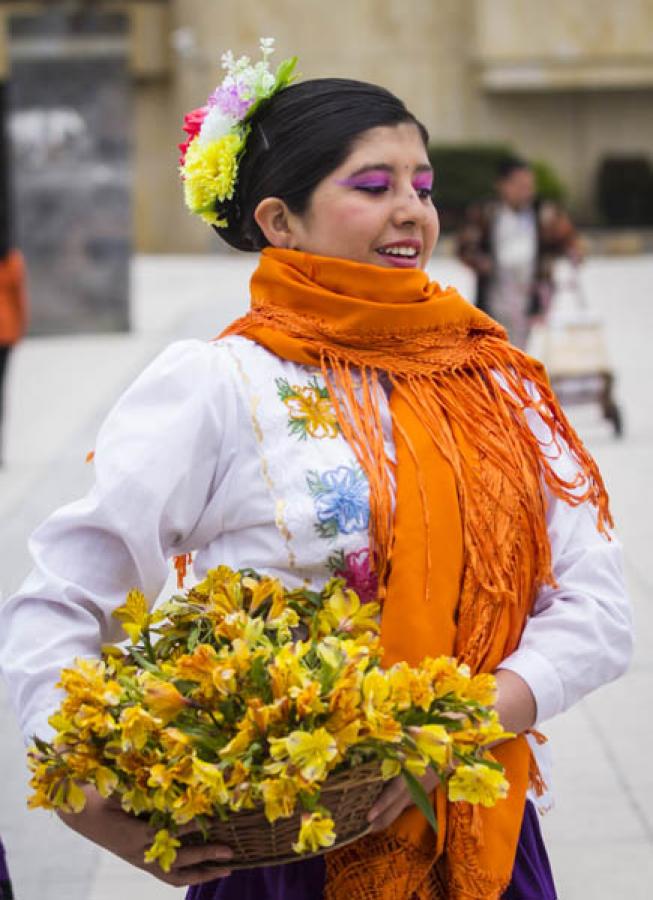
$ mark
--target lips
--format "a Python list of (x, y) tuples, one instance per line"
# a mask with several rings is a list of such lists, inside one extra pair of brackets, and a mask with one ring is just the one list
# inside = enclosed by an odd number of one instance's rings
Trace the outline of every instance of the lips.
[(377, 248), (376, 252), (380, 255), (392, 265), (399, 267), (415, 267), (419, 259), (421, 251), (421, 244), (418, 240), (408, 239), (388, 243)]

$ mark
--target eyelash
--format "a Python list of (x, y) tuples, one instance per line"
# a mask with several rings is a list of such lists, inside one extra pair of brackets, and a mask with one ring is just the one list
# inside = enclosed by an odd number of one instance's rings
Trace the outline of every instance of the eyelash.
[[(354, 189), (374, 195), (380, 195), (388, 190), (388, 186), (383, 185), (375, 186), (357, 185)], [(421, 199), (426, 200), (432, 196), (432, 189), (426, 188), (416, 188), (416, 190)]]

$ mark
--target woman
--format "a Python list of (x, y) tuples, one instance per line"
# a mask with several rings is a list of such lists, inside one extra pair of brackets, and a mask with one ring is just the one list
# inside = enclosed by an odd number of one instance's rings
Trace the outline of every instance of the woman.
[[(399, 780), (390, 784), (369, 814), (371, 834), (324, 857), (281, 867), (228, 873), (230, 849), (211, 845), (183, 848), (171, 873), (152, 872), (168, 883), (191, 885), (189, 900), (357, 898), (553, 898), (555, 893), (531, 798), (543, 782), (526, 731), (624, 670), (630, 654), (630, 622), (616, 543), (599, 472), (559, 409), (537, 365), (507, 343), (502, 329), (456, 294), (429, 282), (424, 270), (438, 235), (424, 128), (396, 97), (376, 86), (335, 78), (288, 85), (289, 65), (274, 82), (254, 66), (249, 106), (239, 92), (245, 67), (227, 56), (228, 76), (206, 107), (187, 117), (182, 162), (187, 202), (234, 248), (263, 252), (251, 285), (252, 311), (213, 343), (176, 343), (156, 360), (118, 402), (99, 435), (95, 458), (97, 482), (89, 497), (56, 513), (32, 538), (36, 569), (1, 614), (1, 660), (25, 734), (44, 733), (58, 670), (75, 656), (94, 653), (115, 631), (110, 612), (135, 584), (154, 598), (165, 583), (168, 558), (194, 553), (197, 576), (219, 563), (261, 569), (293, 585), (322, 582), (336, 572), (365, 595), (381, 597), (384, 660), (418, 662), (425, 654), (454, 653), (478, 671), (496, 671), (500, 720), (519, 737), (495, 748), (512, 785), (508, 800), (487, 811), (436, 800), (439, 827), (437, 842)], [(86, 811), (63, 818), (71, 827), (142, 868), (148, 829), (89, 790)]]

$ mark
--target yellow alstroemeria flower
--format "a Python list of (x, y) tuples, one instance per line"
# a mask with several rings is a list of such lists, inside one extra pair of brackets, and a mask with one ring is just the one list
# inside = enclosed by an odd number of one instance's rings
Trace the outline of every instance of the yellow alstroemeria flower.
[(464, 801), (489, 807), (494, 806), (498, 800), (503, 799), (507, 796), (509, 785), (503, 773), (497, 770), (481, 764), (459, 766), (449, 780), (447, 785), (448, 799), (453, 802)]
[(339, 633), (358, 634), (369, 631), (375, 633), (379, 631), (378, 618), (381, 609), (378, 604), (373, 602), (362, 604), (359, 597), (353, 590), (337, 587), (324, 606), (322, 617), (329, 625), (331, 629)]
[(180, 679), (197, 683), (200, 687), (202, 694), (209, 697), (213, 695), (213, 678), (215, 670), (219, 663), (219, 659), (214, 647), (208, 644), (198, 644), (191, 654), (182, 655), (175, 662), (175, 675)]
[(264, 704), (259, 697), (253, 698), (247, 700), (247, 717), (255, 726), (261, 734), (265, 734), (271, 726), (278, 723), (287, 721), (290, 711), (291, 706), (288, 696), (269, 704)]
[(196, 781), (207, 793), (212, 803), (227, 804), (229, 800), (229, 793), (226, 787), (222, 770), (216, 765), (194, 757), (192, 763), (193, 773)]
[(112, 616), (121, 622), (123, 629), (128, 635), (132, 643), (136, 644), (145, 628), (150, 624), (150, 619), (147, 602), (144, 595), (141, 591), (134, 589), (129, 592), (125, 603), (112, 612)]
[(132, 706), (123, 710), (120, 716), (119, 723), (121, 730), (121, 744), (124, 751), (133, 749), (140, 750), (144, 747), (151, 735), (157, 733), (162, 725), (162, 721), (156, 718), (150, 713), (138, 706)]
[(181, 842), (171, 835), (167, 829), (162, 829), (157, 832), (154, 842), (151, 847), (145, 852), (145, 862), (150, 863), (157, 862), (164, 872), (169, 872), (172, 865), (177, 855), (177, 848), (181, 846)]
[(331, 847), (335, 841), (335, 829), (333, 819), (318, 812), (302, 815), (298, 841), (293, 844), (293, 848), (298, 854), (309, 852), (315, 853), (322, 848)]
[(296, 783), (292, 779), (285, 777), (266, 779), (262, 781), (260, 786), (265, 808), (265, 815), (269, 822), (273, 822), (279, 818), (289, 817), (294, 811), (298, 790)]
[(95, 659), (75, 658), (75, 668), (62, 670), (60, 680), (56, 686), (62, 688), (67, 695), (62, 705), (62, 713), (70, 715), (83, 703), (88, 703), (93, 705), (114, 706), (118, 704), (122, 697), (122, 688), (118, 682), (108, 677), (107, 668), (104, 662)]
[(481, 673), (471, 678), (469, 682), (465, 687), (463, 693), (464, 698), (476, 701), (483, 706), (493, 706), (496, 701), (497, 690), (495, 675), (488, 673)]
[(269, 738), (271, 756), (276, 760), (282, 760), (288, 756), (304, 779), (311, 782), (326, 778), (328, 763), (336, 758), (338, 751), (335, 739), (324, 727), (316, 729), (313, 733), (298, 731), (294, 731), (284, 738)]
[(314, 681), (309, 681), (303, 687), (294, 686), (289, 689), (289, 695), (294, 700), (298, 716), (302, 718), (323, 712), (326, 708), (320, 696), (321, 690), (320, 685)]
[(172, 816), (175, 823), (181, 825), (186, 824), (199, 816), (210, 814), (213, 808), (213, 804), (210, 795), (199, 786), (188, 785), (185, 790), (180, 796), (176, 798), (172, 804)]
[(505, 731), (500, 722), (498, 715), (495, 710), (491, 710), (488, 715), (487, 719), (479, 723), (468, 721), (468, 726), (465, 728), (452, 734), (453, 741), (458, 745), (488, 746), (499, 741), (505, 740), (514, 736), (514, 734)]
[(427, 724), (422, 726), (409, 727), (408, 731), (419, 751), (431, 762), (441, 768), (446, 767), (451, 759), (451, 737), (442, 725), (434, 724)]
[(166, 725), (177, 716), (180, 711), (188, 706), (188, 702), (172, 683), (158, 679), (146, 673), (142, 678), (143, 688), (143, 701), (146, 707), (156, 716), (162, 720), (162, 724)]

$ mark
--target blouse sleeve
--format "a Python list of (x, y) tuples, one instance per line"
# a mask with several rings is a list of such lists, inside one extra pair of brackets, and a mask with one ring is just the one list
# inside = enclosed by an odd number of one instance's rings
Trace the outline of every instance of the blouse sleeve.
[[(529, 686), (536, 700), (538, 724), (566, 710), (591, 691), (623, 674), (630, 662), (632, 651), (632, 616), (624, 578), (622, 548), (614, 532), (608, 537), (598, 532), (595, 509), (586, 502), (575, 507), (548, 493), (547, 523), (556, 587), (546, 586), (540, 590), (516, 651), (501, 664), (500, 668), (509, 669), (521, 676)], [(565, 449), (552, 463), (557, 472), (567, 478), (575, 476), (575, 465)], [(531, 426), (536, 434), (543, 428), (541, 421), (531, 420)]]
[(29, 544), (35, 567), (20, 590), (0, 608), (0, 664), (25, 737), (50, 734), (47, 718), (60, 699), (54, 686), (61, 668), (80, 656), (98, 656), (101, 644), (124, 638), (112, 613), (130, 588), (138, 587), (152, 604), (168, 579), (169, 559), (183, 543), (185, 549), (205, 507), (218, 486), (226, 442), (229, 394), (216, 388), (215, 349), (198, 341), (186, 341), (171, 345), (138, 378), (111, 411), (99, 433), (95, 455), (95, 483), (88, 496), (57, 511), (36, 530)]

